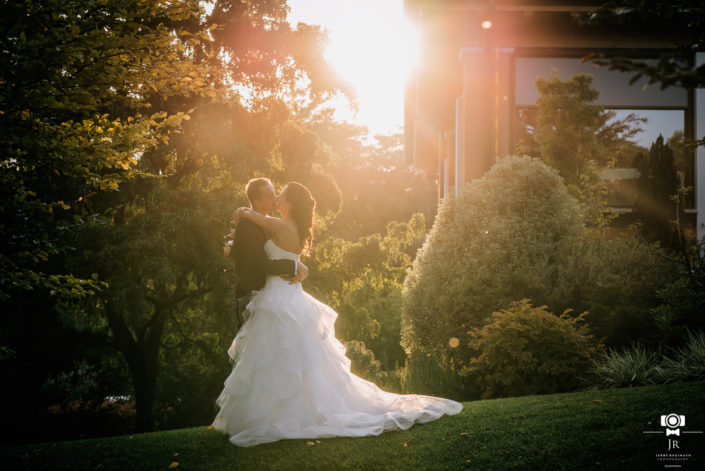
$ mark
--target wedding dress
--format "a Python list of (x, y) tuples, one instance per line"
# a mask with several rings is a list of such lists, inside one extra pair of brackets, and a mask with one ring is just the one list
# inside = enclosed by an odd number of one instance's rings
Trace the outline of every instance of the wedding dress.
[[(387, 430), (409, 428), (415, 423), (429, 422), (445, 414), (458, 414), (463, 406), (452, 400), (420, 395), (400, 395), (387, 392), (350, 372), (350, 360), (345, 356), (346, 348), (334, 336), (335, 311), (303, 291), (300, 283), (292, 284), (279, 277), (269, 277), (264, 287), (256, 293), (246, 308), (249, 317), (236, 336), (228, 352), (235, 364), (217, 401), (220, 409), (213, 423), (214, 428), (230, 435), (230, 442), (239, 446), (250, 446), (285, 439), (378, 435)], [(281, 249), (271, 239), (265, 243), (265, 253), (272, 259), (299, 259), (299, 255)]]

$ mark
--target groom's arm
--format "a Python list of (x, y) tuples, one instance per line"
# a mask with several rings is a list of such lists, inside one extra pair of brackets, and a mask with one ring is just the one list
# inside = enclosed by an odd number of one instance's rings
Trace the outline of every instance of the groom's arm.
[(238, 225), (239, 237), (237, 237), (235, 250), (238, 252), (237, 263), (241, 264), (242, 271), (249, 271), (263, 277), (268, 275), (292, 277), (296, 274), (296, 261), (287, 259), (272, 260), (268, 258), (264, 250), (264, 239), (260, 230), (251, 221), (241, 220)]

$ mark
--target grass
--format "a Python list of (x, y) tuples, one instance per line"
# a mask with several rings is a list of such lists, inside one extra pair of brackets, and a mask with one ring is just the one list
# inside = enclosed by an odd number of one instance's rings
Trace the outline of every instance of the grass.
[[(169, 470), (173, 462), (176, 470), (447, 470), (598, 470), (617, 469), (622, 470), (669, 469), (656, 460), (655, 453), (667, 453), (668, 440), (663, 434), (643, 434), (648, 430), (661, 430), (660, 415), (674, 413), (686, 415), (686, 430), (705, 430), (705, 382), (696, 382), (621, 389), (467, 402), (461, 414), (401, 431), (388, 432), (378, 437), (322, 439), (313, 446), (306, 445), (307, 440), (288, 440), (246, 448), (238, 448), (229, 443), (226, 436), (203, 427), (108, 438), (7, 447), (0, 448), (0, 461), (3, 469), (51, 470)], [(705, 469), (705, 434), (682, 434), (678, 439), (681, 453), (690, 453), (693, 457), (679, 469)]]

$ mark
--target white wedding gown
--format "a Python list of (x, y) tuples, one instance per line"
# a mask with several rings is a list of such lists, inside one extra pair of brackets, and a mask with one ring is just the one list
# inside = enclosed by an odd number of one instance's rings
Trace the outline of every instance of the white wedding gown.
[[(458, 414), (463, 406), (452, 400), (420, 395), (400, 395), (387, 392), (350, 372), (350, 361), (345, 355), (345, 348), (334, 336), (334, 325), (337, 315), (335, 311), (303, 291), (300, 283), (291, 284), (279, 277), (269, 277), (263, 289), (257, 292), (247, 307), (250, 316), (236, 336), (228, 353), (235, 364), (217, 401), (220, 409), (213, 423), (214, 428), (230, 435), (230, 442), (239, 446), (250, 446), (285, 439), (378, 435), (387, 430), (409, 428), (415, 423), (429, 422), (447, 414)], [(263, 247), (270, 258), (298, 260), (300, 256), (279, 248), (271, 239)]]

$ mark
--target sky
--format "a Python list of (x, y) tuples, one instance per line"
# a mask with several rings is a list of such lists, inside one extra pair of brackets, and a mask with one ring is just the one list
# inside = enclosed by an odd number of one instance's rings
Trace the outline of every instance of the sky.
[(357, 94), (358, 110), (355, 115), (342, 99), (335, 102), (336, 118), (361, 124), (367, 126), (371, 134), (387, 134), (401, 131), (403, 124), (403, 100), (406, 77), (412, 72), (416, 60), (417, 38), (411, 25), (403, 14), (403, 0), (289, 0), (290, 11), (289, 20), (294, 26), (299, 22), (321, 25), (328, 30), (330, 41), (325, 53), (326, 58), (353, 87)]
[(635, 136), (633, 140), (639, 145), (649, 149), (652, 143), (661, 135), (666, 140), (672, 136), (675, 131), (683, 131), (684, 127), (684, 111), (680, 110), (616, 110), (615, 119), (623, 119), (632, 113), (647, 119), (646, 123), (639, 126), (644, 130)]
[[(403, 0), (288, 0), (290, 11), (288, 19), (294, 26), (299, 22), (320, 25), (329, 31), (329, 42), (324, 56), (352, 86), (357, 95), (358, 109), (355, 113), (342, 97), (330, 104), (336, 108), (335, 118), (367, 126), (371, 135), (401, 132), (403, 125), (403, 103), (405, 82), (413, 71), (417, 60), (418, 36), (403, 12)], [(667, 138), (676, 130), (683, 128), (682, 111), (668, 111), (649, 113), (643, 111), (627, 110), (618, 112), (618, 119), (632, 112), (648, 118), (648, 123), (643, 125), (644, 131), (636, 137), (637, 143), (647, 148), (661, 132)], [(529, 88), (535, 93), (532, 80)], [(555, 67), (556, 60), (552, 59), (551, 67)]]

